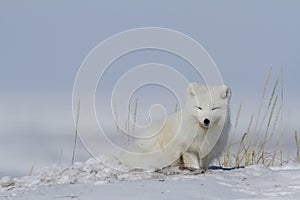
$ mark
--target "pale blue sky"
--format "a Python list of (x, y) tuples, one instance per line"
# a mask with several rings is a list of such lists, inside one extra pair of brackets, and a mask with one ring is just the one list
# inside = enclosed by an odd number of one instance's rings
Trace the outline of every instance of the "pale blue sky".
[(300, 49), (299, 44), (300, 26), (298, 9), (300, 5), (299, 1), (189, 1), (91, 1), (16, 1), (1, 1), (0, 14), (1, 31), (0, 64), (2, 70), (1, 75), (1, 90), (25, 90), (30, 92), (34, 90), (47, 90), (54, 91), (61, 90), (70, 91), (77, 69), (90, 50), (101, 41), (114, 34), (132, 28), (147, 26), (154, 26), (171, 28), (182, 32), (192, 37), (205, 47), (218, 65), (226, 82), (230, 84), (248, 88), (250, 84), (260, 84), (257, 78), (263, 78), (269, 66), (279, 67), (282, 63), (286, 69), (286, 77), (290, 86), (296, 85), (299, 71), (298, 65), (300, 58), (297, 54)]
[[(131, 1), (76, 1), (70, 0), (60, 1), (56, 0), (52, 1), (26, 0), (28, 1), (0, 0), (0, 89), (1, 93), (0, 106), (1, 112), (0, 117), (1, 127), (0, 137), (6, 138), (9, 134), (14, 133), (18, 130), (28, 134), (33, 128), (37, 132), (47, 129), (49, 133), (58, 132), (58, 128), (72, 135), (73, 129), (71, 109), (72, 88), (76, 73), (83, 60), (96, 45), (108, 37), (119, 32), (138, 27), (153, 26), (169, 28), (185, 33), (203, 45), (215, 61), (221, 72), (225, 83), (231, 86), (233, 92), (232, 103), (235, 111), (239, 103), (243, 103), (247, 112), (252, 112), (258, 104), (264, 82), (270, 66), (274, 67), (274, 75), (272, 81), (279, 75), (279, 69), (282, 64), (284, 71), (286, 121), (292, 120), (290, 130), (299, 129), (298, 116), (299, 108), (298, 101), (299, 95), (300, 53), (300, 1), (277, 1), (273, 0), (259, 1), (192, 1), (160, 0), (144, 1), (139, 0)], [(127, 62), (141, 64), (152, 59), (159, 61), (160, 57), (156, 53), (147, 55), (145, 60), (138, 58)], [(149, 58), (154, 54), (156, 58)]]

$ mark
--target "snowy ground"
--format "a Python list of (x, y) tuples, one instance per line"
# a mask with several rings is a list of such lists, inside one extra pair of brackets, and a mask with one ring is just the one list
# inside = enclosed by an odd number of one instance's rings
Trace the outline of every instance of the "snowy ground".
[(120, 172), (100, 164), (93, 159), (89, 159), (86, 163), (77, 163), (70, 167), (61, 167), (55, 166), (43, 169), (36, 172), (31, 176), (19, 178), (2, 177), (0, 184), (0, 199), (28, 199), (32, 200), (61, 199), (65, 200), (70, 199), (96, 200), (101, 199), (279, 199), (283, 200), (288, 199), (300, 199), (300, 164), (291, 164), (280, 167), (267, 168), (261, 165), (258, 165), (245, 168), (230, 170), (209, 170), (204, 174), (192, 174), (188, 171), (183, 171), (176, 168), (168, 168), (161, 172)]

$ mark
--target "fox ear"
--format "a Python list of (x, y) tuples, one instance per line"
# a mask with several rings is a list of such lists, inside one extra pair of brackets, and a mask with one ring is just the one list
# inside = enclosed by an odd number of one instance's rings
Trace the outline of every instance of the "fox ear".
[(229, 86), (225, 85), (223, 85), (223, 90), (221, 94), (221, 98), (224, 99), (228, 99), (229, 102), (231, 95), (231, 88), (230, 90)]
[(194, 83), (190, 83), (188, 86), (188, 90), (187, 88), (188, 92), (188, 94), (192, 96), (195, 96), (195, 91), (197, 87), (198, 84), (196, 82), (192, 82)]

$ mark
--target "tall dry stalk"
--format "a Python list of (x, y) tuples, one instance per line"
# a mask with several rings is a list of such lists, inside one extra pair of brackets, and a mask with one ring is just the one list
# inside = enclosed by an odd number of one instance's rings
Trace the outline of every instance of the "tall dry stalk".
[(121, 145), (122, 141), (122, 136), (120, 130), (119, 123), (119, 119), (117, 110), (117, 106), (116, 99), (113, 99), (113, 110), (115, 118), (115, 124), (117, 131), (117, 136), (119, 139), (119, 145)]
[[(248, 166), (250, 163), (251, 151), (249, 151), (250, 147), (250, 145), (248, 143), (249, 138), (248, 135), (246, 139), (245, 137), (245, 144), (248, 144), (247, 148), (245, 145), (245, 166)], [(246, 134), (247, 133), (249, 136), (250, 132), (252, 126), (253, 120), (254, 117), (252, 113), (248, 126)]]
[[(280, 128), (280, 160), (282, 166), (283, 163), (283, 108), (282, 109), (281, 107), (281, 111)], [(283, 67), (281, 64), (280, 72), (281, 88), (281, 101), (282, 107), (283, 107), (284, 99), (284, 91), (283, 74)]]
[(263, 93), (262, 94), (259, 106), (258, 111), (257, 117), (254, 130), (254, 134), (258, 133), (257, 132), (257, 130), (260, 118), (262, 107), (264, 99), (267, 89), (267, 88), (269, 84), (270, 79), (272, 72), (272, 67), (270, 67), (270, 69), (264, 85)]
[[(269, 148), (269, 144), (274, 135), (276, 127), (278, 123), (279, 116), (281, 115), (282, 104), (280, 104), (277, 110), (275, 118), (273, 124), (272, 130), (270, 135), (268, 139), (267, 138), (267, 143), (265, 145), (265, 149), (268, 149)], [(269, 166), (274, 166), (275, 160), (278, 150), (279, 143), (277, 143), (275, 149), (274, 153), (273, 151), (272, 161)]]
[(63, 149), (61, 147), (59, 155), (58, 166), (61, 166), (63, 153)]
[(73, 146), (72, 157), (71, 163), (72, 165), (74, 164), (75, 156), (76, 149), (77, 145), (78, 135), (78, 125), (79, 121), (80, 109), (80, 98), (78, 101), (77, 108), (77, 112), (75, 126), (74, 144)]
[(132, 127), (132, 142), (134, 142), (135, 132), (136, 123), (137, 117), (138, 102), (138, 99), (135, 100), (134, 113), (134, 117)]
[(261, 98), (256, 119), (253, 135), (252, 141), (250, 145), (249, 150), (251, 153), (252, 157), (252, 161), (253, 161), (256, 154), (254, 147), (254, 146), (256, 142), (256, 148), (259, 144), (258, 140), (257, 142), (257, 136), (258, 138), (259, 131), (257, 130), (261, 114), (263, 102), (264, 102), (265, 96), (269, 83), (272, 73), (272, 68), (271, 66), (265, 82), (262, 95)]
[(34, 168), (34, 165), (32, 165), (28, 174), (28, 176), (31, 176), (33, 172)]
[[(260, 161), (264, 162), (264, 159), (266, 155), (265, 150), (265, 145), (267, 142), (267, 136), (269, 128), (273, 115), (274, 110), (277, 103), (277, 100), (278, 96), (274, 101), (274, 97), (278, 87), (278, 79), (277, 79), (273, 87), (268, 103), (266, 110), (260, 122), (260, 125), (254, 132), (254, 137), (251, 143), (250, 147), (250, 151), (252, 151), (252, 156), (256, 157), (255, 162), (256, 164)], [(265, 136), (263, 141), (258, 140), (257, 138), (261, 131), (263, 125), (265, 121), (270, 110), (271, 108), (271, 112), (269, 115), (269, 119), (267, 123), (266, 128)], [(268, 83), (269, 85), (270, 76), (268, 76), (265, 84), (263, 93), (262, 97), (266, 98), (265, 97), (266, 89), (268, 85), (265, 85)], [(260, 114), (257, 117), (259, 120), (262, 108), (261, 106), (259, 109), (261, 111), (257, 112)], [(271, 67), (269, 75), (271, 74)], [(255, 121), (257, 122), (256, 126), (259, 122), (259, 121)], [(264, 99), (261, 99), (261, 103), (262, 101)]]
[(270, 141), (273, 136), (275, 132), (275, 131), (278, 121), (280, 114), (281, 116), (282, 104), (280, 104), (277, 110), (275, 120), (273, 123), (273, 125), (272, 129), (271, 134), (268, 140)]
[(275, 94), (275, 93), (277, 89), (278, 83), (278, 79), (277, 79), (274, 86), (270, 97), (269, 100), (267, 108), (267, 110), (266, 110), (264, 115), (262, 119), (258, 130), (257, 131), (259, 135), (259, 131), (260, 132), (263, 125), (267, 117), (268, 112), (269, 114), (270, 108), (271, 107)]
[(241, 139), (239, 147), (236, 155), (236, 159), (235, 163), (236, 167), (239, 167), (243, 159), (244, 160), (245, 158), (245, 153), (247, 152), (246, 147), (245, 141), (247, 140), (248, 135), (247, 131), (242, 137), (242, 139)]
[(229, 166), (230, 158), (231, 149), (234, 143), (235, 142), (233, 142), (236, 131), (236, 130), (238, 126), (239, 119), (242, 107), (242, 104), (239, 105), (239, 106), (235, 120), (235, 122), (233, 132), (229, 141), (229, 144), (225, 152), (224, 157), (224, 164), (225, 166)]
[(128, 101), (127, 110), (127, 114), (126, 127), (127, 143), (128, 146), (130, 143), (130, 133), (129, 135), (130, 131), (130, 122), (131, 122), (130, 118), (131, 108), (131, 103), (129, 99)]
[(178, 110), (178, 104), (176, 102), (175, 107), (175, 112), (179, 111)]
[[(251, 129), (254, 119), (253, 115), (251, 116), (247, 130), (242, 136), (241, 140), (237, 143), (233, 141), (233, 137), (236, 133), (236, 125), (233, 129), (229, 144), (223, 156), (224, 164), (232, 166), (239, 166), (244, 164), (246, 166), (253, 164), (263, 164), (267, 166), (273, 166), (276, 164), (282, 164), (289, 161), (287, 160), (283, 161), (283, 139), (284, 141), (282, 124), (283, 118), (283, 82), (283, 69), (281, 65), (280, 77), (275, 81), (270, 93), (268, 100), (266, 101), (269, 85), (272, 73), (272, 69), (271, 67), (266, 79), (265, 84), (263, 89), (257, 114), (255, 119), (254, 128), (253, 132)], [(270, 149), (270, 144), (274, 137), (275, 131), (279, 123), (280, 119), (280, 138), (274, 150)], [(297, 148), (300, 143), (296, 133), (295, 137)], [(239, 145), (236, 152), (232, 152), (233, 148), (232, 147), (237, 144)], [(264, 135), (261, 135), (263, 128), (264, 130)], [(300, 163), (299, 155), (297, 159)], [(298, 154), (300, 154), (300, 150), (298, 149)], [(249, 138), (252, 140), (249, 143)], [(235, 163), (230, 162), (235, 160)], [(278, 163), (275, 161), (279, 161)]]
[[(265, 158), (266, 154), (267, 156), (267, 151), (271, 138), (268, 138), (268, 134), (271, 122), (273, 118), (273, 114), (277, 103), (278, 96), (277, 95), (273, 103), (271, 111), (269, 115), (269, 117), (266, 127), (265, 136), (264, 134), (264, 139), (261, 146), (259, 150), (263, 164), (264, 164)], [(275, 120), (275, 124), (276, 122), (278, 120)], [(274, 93), (271, 94), (274, 95)], [(269, 105), (270, 107), (270, 104)], [(276, 124), (275, 125), (276, 127)]]
[(273, 118), (273, 114), (277, 103), (278, 97), (279, 96), (276, 96), (274, 101), (272, 107), (269, 117), (265, 133), (265, 137), (264, 137), (266, 141), (267, 143), (268, 141), (268, 139), (267, 138), (271, 122)]
[(296, 155), (296, 157), (295, 162), (299, 163), (300, 161), (300, 139), (298, 139), (298, 134), (296, 129), (295, 131), (295, 140), (297, 148)]

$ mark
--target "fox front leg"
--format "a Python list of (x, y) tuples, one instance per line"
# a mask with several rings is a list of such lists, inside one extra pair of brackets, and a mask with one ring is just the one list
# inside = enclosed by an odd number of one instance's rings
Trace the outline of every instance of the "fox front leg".
[(200, 168), (204, 170), (207, 170), (209, 166), (207, 165), (209, 165), (208, 160), (208, 156), (207, 156), (203, 158), (199, 158), (199, 162), (200, 160), (199, 164)]
[(195, 153), (189, 152), (185, 152), (182, 156), (183, 166), (184, 168), (191, 169), (198, 169), (200, 168), (198, 155)]

